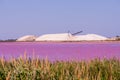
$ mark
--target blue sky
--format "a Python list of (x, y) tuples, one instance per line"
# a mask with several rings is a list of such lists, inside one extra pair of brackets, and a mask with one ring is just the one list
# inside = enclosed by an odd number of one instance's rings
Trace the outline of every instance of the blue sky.
[(17, 38), (21, 36), (31, 34), (39, 36), (39, 35), (51, 33), (64, 33), (70, 31), (73, 33), (82, 30), (83, 32), (82, 34), (94, 33), (105, 36), (110, 37), (118, 35), (120, 35), (120, 0), (0, 0), (0, 39), (6, 39)]

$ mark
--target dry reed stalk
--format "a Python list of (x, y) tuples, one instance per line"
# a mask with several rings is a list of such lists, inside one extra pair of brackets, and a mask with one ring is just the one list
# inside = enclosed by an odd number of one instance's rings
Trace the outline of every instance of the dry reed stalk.
[(88, 61), (86, 65), (86, 73), (85, 80), (89, 80), (89, 72), (88, 68), (89, 70), (90, 61)]
[(101, 80), (101, 76), (99, 75), (101, 75), (101, 71), (99, 71), (97, 76), (97, 80)]
[(83, 75), (85, 71), (85, 65), (83, 60), (81, 70), (81, 74)]
[(79, 74), (79, 70), (78, 72), (79, 68), (79, 65), (77, 64), (75, 69), (74, 72), (75, 75)]
[(2, 55), (1, 62), (3, 69), (5, 66), (5, 61), (3, 56)]
[(74, 74), (77, 75), (77, 78), (80, 79), (82, 74), (82, 72), (78, 63), (77, 66), (75, 70), (75, 72), (78, 72), (76, 73)]
[(34, 69), (33, 74), (33, 79), (31, 80), (35, 80), (36, 75), (36, 71)]
[(112, 80), (112, 67), (111, 62), (110, 60), (109, 67), (109, 72), (110, 70), (108, 78), (110, 80)]
[(17, 63), (14, 57), (12, 60), (12, 64), (13, 64), (16, 70), (17, 67)]
[(21, 60), (23, 61), (23, 56), (21, 54), (20, 57), (19, 56), (18, 61), (22, 61)]
[(60, 76), (59, 80), (63, 80), (63, 76)]
[(44, 68), (44, 61), (43, 60), (40, 62), (41, 66), (41, 70), (45, 69)]
[(60, 77), (63, 75), (65, 75), (65, 72), (63, 68), (61, 71), (61, 75), (62, 74)]
[(46, 70), (50, 71), (48, 70), (50, 70), (50, 65), (47, 57), (46, 55), (45, 62), (45, 66)]
[(10, 77), (11, 71), (9, 71), (7, 76), (6, 79), (6, 80), (10, 80)]
[(37, 57), (35, 64), (35, 67), (38, 68), (38, 64), (39, 60)]

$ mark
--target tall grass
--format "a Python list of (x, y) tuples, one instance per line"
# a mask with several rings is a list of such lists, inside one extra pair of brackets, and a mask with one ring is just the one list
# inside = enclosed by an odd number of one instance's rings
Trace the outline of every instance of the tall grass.
[(20, 57), (17, 59), (11, 58), (13, 59), (9, 60), (10, 61), (3, 59), (5, 58), (0, 58), (0, 80), (120, 80), (120, 60), (114, 58), (112, 59), (107, 59), (99, 60), (101, 59), (96, 59), (89, 61), (61, 61), (51, 62), (46, 59), (45, 60), (35, 59), (31, 59), (24, 57), (25, 58)]

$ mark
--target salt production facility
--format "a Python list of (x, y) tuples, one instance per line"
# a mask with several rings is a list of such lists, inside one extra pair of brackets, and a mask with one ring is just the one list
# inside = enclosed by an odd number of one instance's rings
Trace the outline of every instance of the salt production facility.
[(26, 35), (17, 39), (16, 41), (61, 41), (59, 42), (64, 41), (95, 41), (108, 40), (108, 38), (100, 35), (95, 34), (91, 34), (77, 35), (83, 31), (79, 31), (81, 32), (72, 33), (74, 34), (68, 33), (63, 33), (49, 34), (45, 34), (40, 36), (30, 35)]

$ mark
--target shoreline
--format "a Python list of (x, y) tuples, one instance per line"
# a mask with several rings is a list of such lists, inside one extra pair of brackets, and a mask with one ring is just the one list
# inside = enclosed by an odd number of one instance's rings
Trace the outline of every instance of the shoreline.
[(103, 44), (116, 43), (117, 44), (118, 43), (119, 45), (120, 41), (108, 40), (110, 41), (107, 40), (105, 41), (11, 41), (13, 42), (9, 41), (0, 41), (0, 43), (40, 43), (45, 44), (43, 43), (53, 44), (57, 44), (55, 43), (62, 44), (73, 44), (71, 43), (80, 44)]

